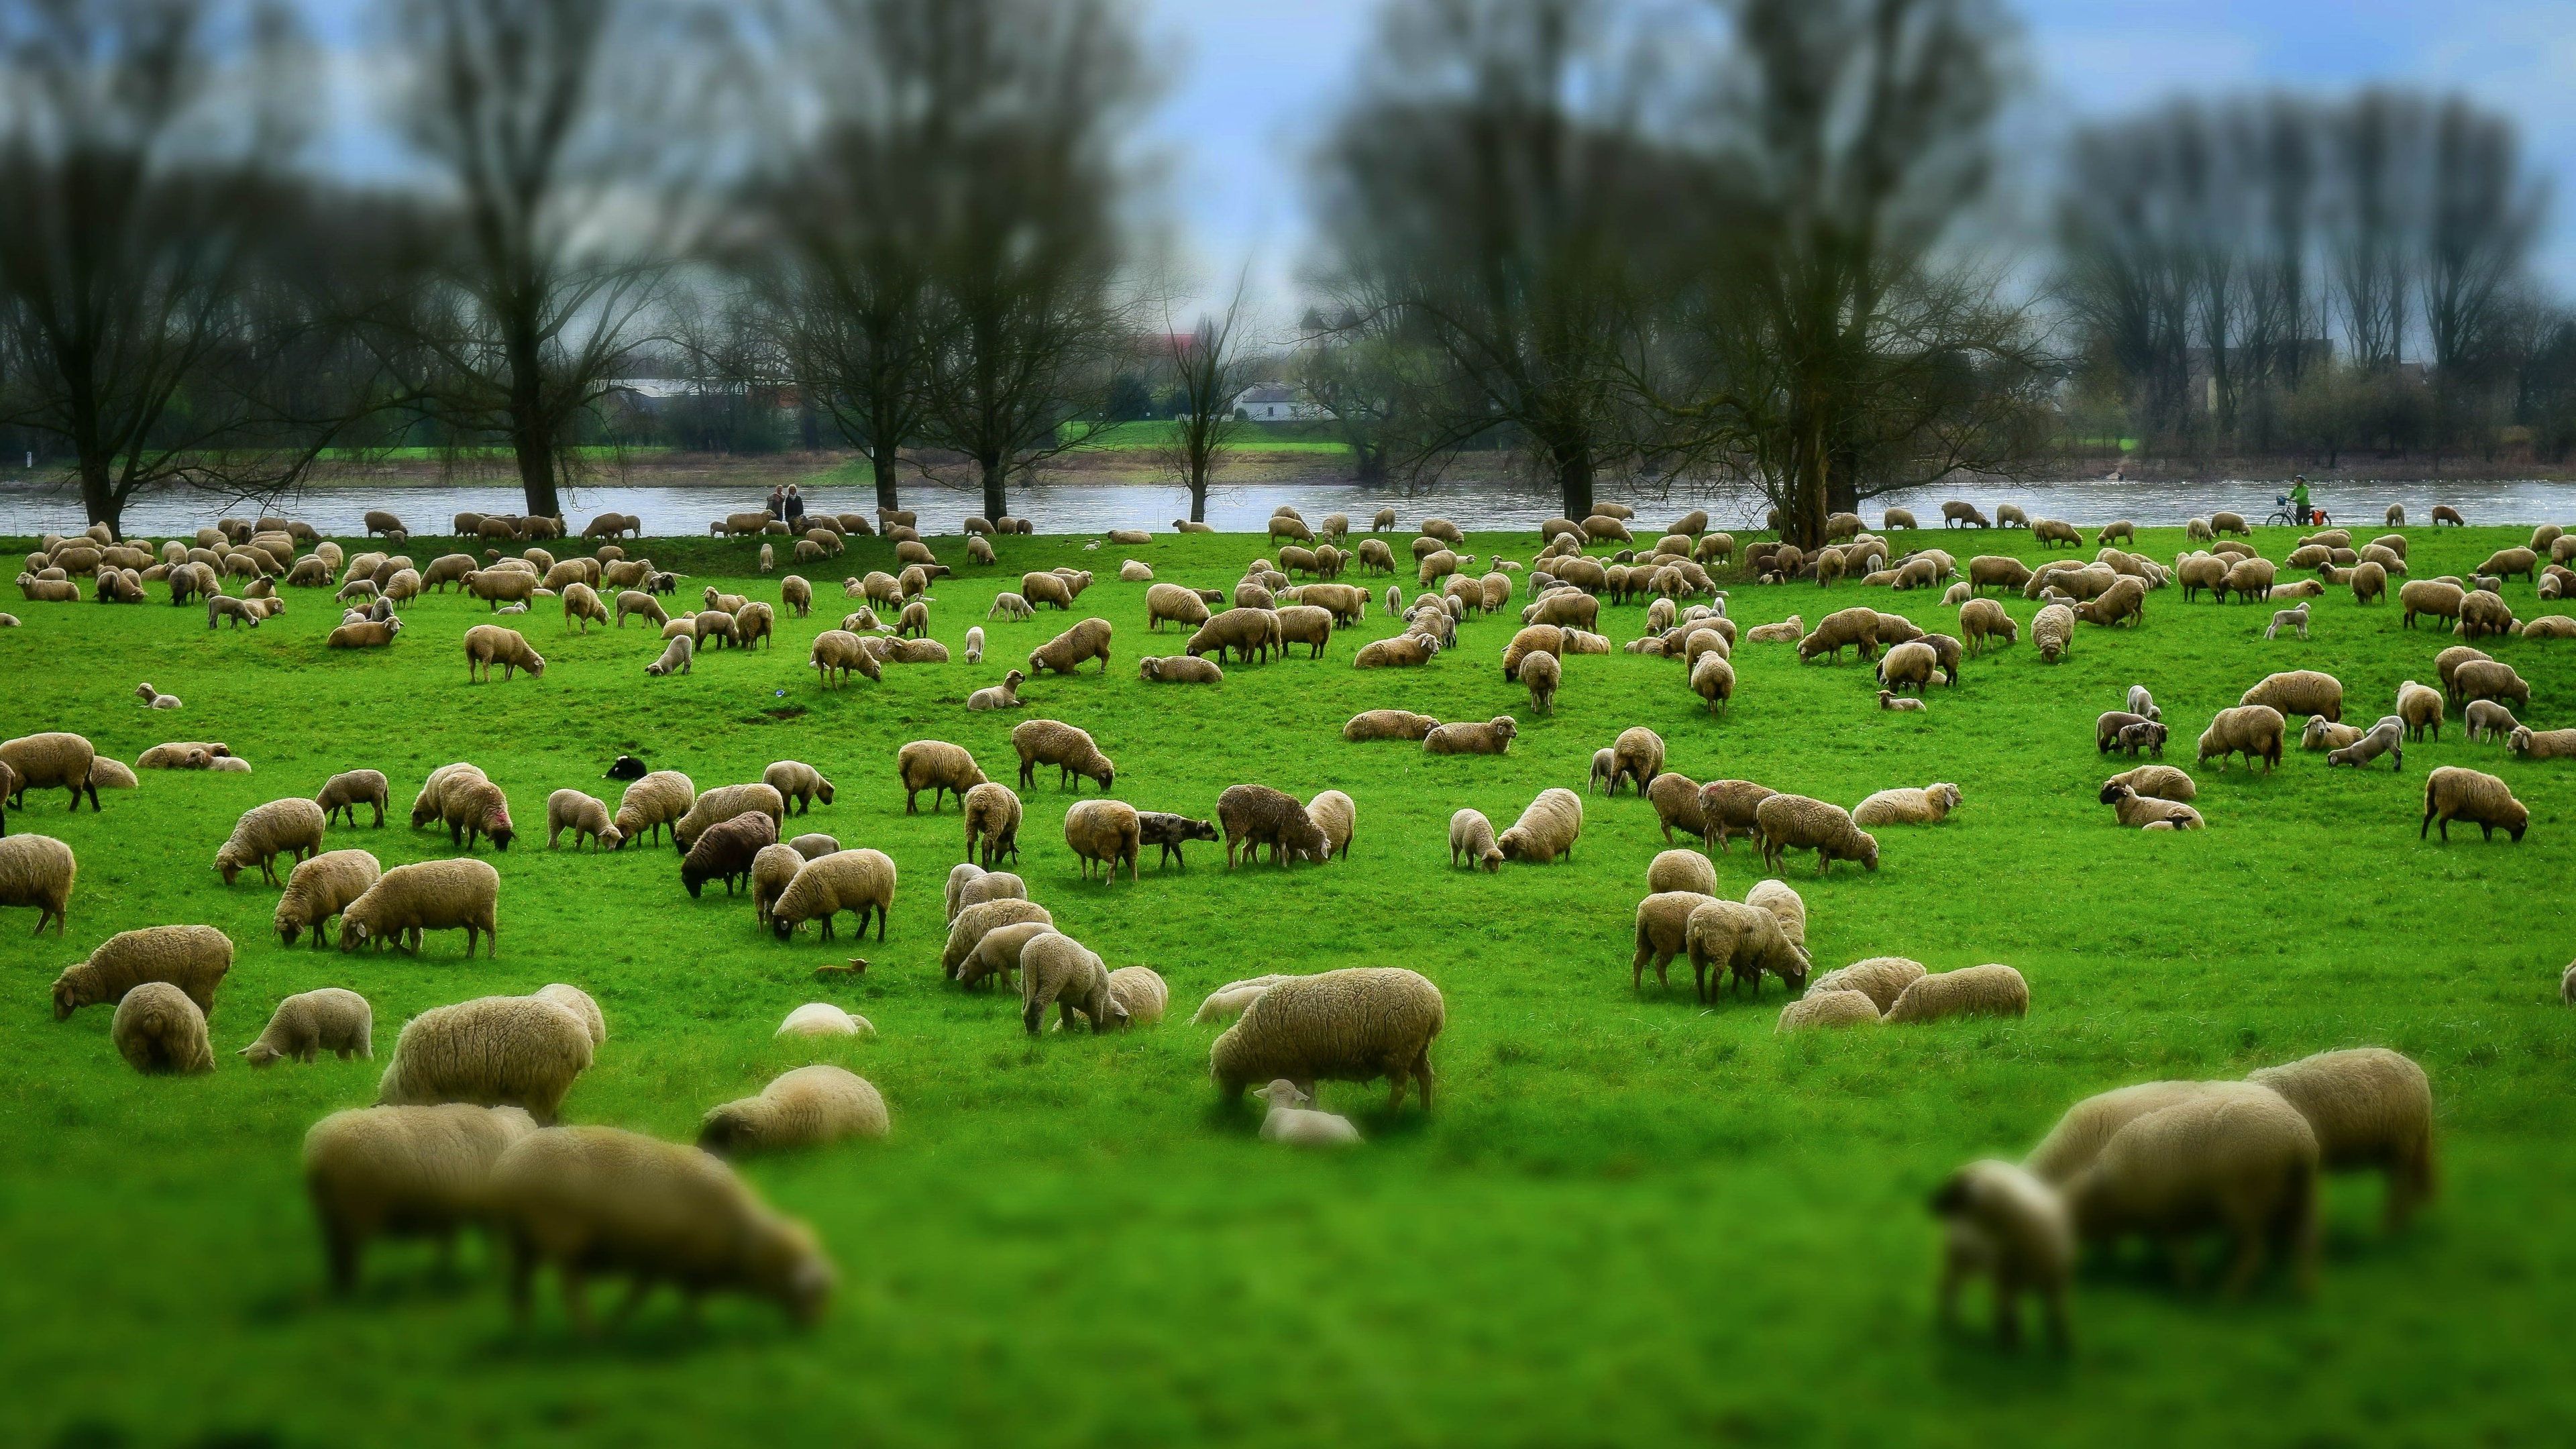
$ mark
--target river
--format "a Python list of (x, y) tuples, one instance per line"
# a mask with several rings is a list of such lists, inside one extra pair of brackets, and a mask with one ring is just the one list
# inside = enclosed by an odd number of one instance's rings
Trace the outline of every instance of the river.
[[(1886, 507), (1910, 509), (1925, 527), (1938, 527), (1943, 500), (1965, 497), (1991, 516), (2001, 503), (2089, 526), (2122, 517), (2146, 526), (2178, 526), (2190, 517), (2226, 508), (2260, 522), (2284, 486), (2276, 480), (2191, 482), (2076, 480), (2026, 483), (1961, 483), (1897, 492), (1869, 500), (1861, 512), (1873, 528)], [(1393, 505), (1407, 525), (1438, 515), (1474, 530), (1529, 530), (1560, 512), (1557, 497), (1540, 489), (1486, 480), (1436, 482), (1408, 490), (1317, 480), (1213, 488), (1206, 520), (1221, 532), (1260, 532), (1277, 504), (1295, 505), (1310, 522), (1340, 511), (1364, 531), (1378, 507)], [(2312, 484), (2313, 501), (2344, 525), (2376, 527), (2390, 503), (2402, 504), (2413, 524), (2427, 524), (2432, 504), (2448, 503), (2475, 525), (2576, 521), (2576, 483), (2535, 480), (2427, 481)], [(367, 509), (390, 508), (418, 533), (439, 534), (459, 511), (517, 512), (522, 501), (505, 482), (352, 483), (335, 481), (297, 490), (269, 510), (311, 523), (326, 535), (358, 535)], [(1045, 533), (1101, 533), (1113, 528), (1164, 529), (1187, 512), (1187, 491), (1172, 485), (1066, 479), (1017, 488), (1014, 504)], [(767, 489), (762, 485), (595, 483), (565, 490), (563, 508), (575, 530), (600, 511), (636, 514), (648, 535), (703, 535), (714, 517), (760, 508)], [(1703, 507), (1717, 528), (1757, 529), (1765, 507), (1750, 490), (1672, 487), (1643, 495), (1604, 488), (1602, 499), (1628, 503), (1651, 525)], [(75, 532), (85, 521), (76, 493), (60, 486), (0, 483), (0, 536)], [(126, 531), (146, 537), (186, 536), (221, 514), (247, 515), (258, 510), (182, 490), (142, 496), (128, 505)], [(982, 504), (976, 489), (913, 480), (902, 489), (904, 505), (922, 514), (925, 534), (949, 534)], [(809, 510), (873, 512), (873, 493), (862, 487), (818, 487), (806, 490)]]

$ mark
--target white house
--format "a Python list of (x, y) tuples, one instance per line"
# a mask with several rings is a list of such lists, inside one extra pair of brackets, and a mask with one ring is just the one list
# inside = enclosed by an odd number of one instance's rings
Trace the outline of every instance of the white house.
[(1285, 385), (1273, 383), (1253, 386), (1238, 394), (1235, 400), (1235, 412), (1239, 418), (1262, 422), (1310, 421), (1327, 417), (1325, 410), (1304, 398), (1297, 390)]

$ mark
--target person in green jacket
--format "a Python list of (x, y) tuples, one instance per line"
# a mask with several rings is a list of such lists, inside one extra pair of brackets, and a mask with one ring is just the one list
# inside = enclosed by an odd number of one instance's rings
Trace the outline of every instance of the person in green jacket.
[(2305, 526), (2311, 523), (2309, 487), (2303, 475), (2295, 475), (2290, 495), (2294, 516), (2300, 525)]

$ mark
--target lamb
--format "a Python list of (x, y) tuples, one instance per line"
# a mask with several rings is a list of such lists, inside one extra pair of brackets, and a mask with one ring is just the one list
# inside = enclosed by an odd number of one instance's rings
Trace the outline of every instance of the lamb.
[(2056, 1192), (2021, 1166), (1986, 1159), (1959, 1169), (1931, 1198), (1931, 1208), (1944, 1224), (1944, 1258), (1937, 1292), (1939, 1321), (1946, 1327), (1956, 1324), (1958, 1295), (1964, 1280), (1979, 1275), (1992, 1279), (1993, 1313), (1998, 1343), (2008, 1348), (2017, 1345), (2020, 1335), (2020, 1298), (2026, 1293), (2040, 1297), (2051, 1346), (2062, 1353), (2070, 1344), (2066, 1302), (2076, 1260), (2075, 1235), (2067, 1206)]
[(623, 841), (605, 803), (578, 790), (562, 789), (551, 793), (547, 803), (547, 850), (558, 848), (560, 832), (569, 827), (574, 832), (576, 850), (580, 848), (583, 837), (588, 835), (597, 847), (615, 851)]
[(1078, 801), (1065, 815), (1064, 836), (1080, 864), (1085, 879), (1090, 878), (1095, 863), (1106, 862), (1108, 880), (1114, 880), (1116, 866), (1122, 859), (1130, 866), (1131, 880), (1137, 877), (1142, 832), (1137, 811), (1125, 802), (1103, 799)]
[(303, 1141), (305, 1181), (323, 1237), (333, 1289), (345, 1293), (355, 1287), (361, 1254), (368, 1241), (386, 1233), (435, 1236), (449, 1252), (456, 1228), (485, 1218), (490, 1169), (506, 1147), (537, 1129), (521, 1109), (454, 1104), (424, 1107), (383, 1107), (337, 1112), (314, 1125)]
[(2103, 786), (2099, 798), (2101, 803), (2114, 806), (2117, 819), (2124, 828), (2160, 827), (2185, 830), (2202, 828), (2203, 822), (2197, 811), (2188, 806), (2166, 798), (2143, 794), (2117, 776)]
[(1127, 1012), (1111, 993), (1108, 973), (1100, 957), (1071, 938), (1053, 931), (1032, 936), (1021, 948), (1020, 961), (1024, 1029), (1029, 1036), (1038, 1036), (1047, 1005), (1059, 1007), (1059, 1026), (1069, 1030), (1078, 1011), (1096, 1035), (1128, 1026)]
[(356, 992), (338, 988), (323, 988), (283, 998), (259, 1038), (238, 1052), (254, 1067), (264, 1067), (285, 1058), (312, 1064), (322, 1051), (331, 1051), (344, 1062), (354, 1055), (371, 1060), (372, 1013), (368, 1002)]
[(1234, 868), (1239, 847), (1245, 864), (1253, 863), (1261, 846), (1270, 846), (1272, 862), (1284, 866), (1295, 859), (1325, 860), (1325, 835), (1295, 797), (1261, 784), (1236, 784), (1221, 792), (1217, 815), (1226, 841), (1228, 869)]
[(1017, 593), (1005, 592), (997, 595), (986, 616), (988, 621), (998, 617), (1014, 621), (1028, 620), (1034, 618), (1034, 609), (1029, 600)]
[(344, 953), (363, 943), (383, 944), (389, 940), (409, 954), (418, 954), (424, 930), (461, 928), (467, 931), (469, 958), (479, 932), (485, 939), (488, 959), (497, 955), (497, 911), (498, 873), (490, 864), (471, 857), (400, 865), (385, 872), (375, 885), (343, 908), (340, 948)]
[[(2109, 1135), (2098, 1156), (2066, 1185), (2063, 1193), (2081, 1238), (2111, 1243), (2132, 1232), (2152, 1235), (2179, 1249), (2187, 1235), (2213, 1226), (2226, 1229), (2237, 1242), (2228, 1292), (2241, 1293), (2259, 1268), (2268, 1240), (2285, 1239), (2298, 1263), (2303, 1286), (2312, 1277), (2315, 1242), (2315, 1178), (2320, 1157), (2316, 1135), (2294, 1106), (2269, 1089), (2210, 1090), (2205, 1089), (2127, 1122)], [(2177, 1265), (2188, 1265), (2189, 1256), (2176, 1252)]]
[(1511, 716), (1497, 716), (1484, 723), (1451, 723), (1432, 726), (1423, 736), (1423, 753), (1433, 755), (1500, 755), (1508, 753), (1510, 744), (1517, 736), (1517, 723)]
[(818, 1146), (853, 1137), (881, 1140), (890, 1134), (889, 1116), (882, 1095), (871, 1083), (836, 1065), (816, 1064), (790, 1070), (773, 1079), (759, 1094), (714, 1107), (703, 1116), (697, 1145), (706, 1152), (729, 1157), (767, 1151)]
[(1363, 1140), (1355, 1127), (1344, 1117), (1309, 1109), (1314, 1099), (1288, 1080), (1279, 1079), (1251, 1093), (1269, 1104), (1260, 1132), (1261, 1139), (1305, 1147), (1334, 1147), (1358, 1144)]
[(686, 813), (671, 827), (675, 847), (684, 855), (707, 829), (742, 815), (756, 813), (767, 816), (774, 826), (783, 822), (787, 812), (784, 799), (775, 788), (764, 783), (721, 786), (697, 795)]
[(1672, 849), (1659, 852), (1650, 864), (1647, 876), (1648, 890), (1653, 893), (1685, 892), (1714, 897), (1717, 888), (1714, 866), (1702, 853), (1685, 849)]
[(2318, 1053), (2289, 1064), (2250, 1072), (2247, 1080), (2277, 1091), (2307, 1120), (2317, 1140), (2320, 1166), (2328, 1172), (2376, 1168), (2387, 1177), (2386, 1225), (2392, 1231), (2403, 1226), (2413, 1210), (2435, 1194), (2431, 1094), (2424, 1070), (2404, 1055), (2378, 1047)]
[(186, 993), (166, 982), (149, 981), (136, 985), (118, 1001), (111, 1028), (111, 1039), (120, 1054), (137, 1071), (148, 1075), (209, 1073), (214, 1067), (204, 1015)]
[(770, 1210), (720, 1159), (700, 1150), (603, 1127), (577, 1127), (530, 1136), (504, 1151), (492, 1171), (489, 1193), (495, 1215), (507, 1225), (517, 1249), (512, 1268), (512, 1299), (519, 1319), (528, 1316), (530, 1281), (539, 1262), (556, 1263), (573, 1322), (586, 1333), (591, 1327), (581, 1284), (587, 1271), (623, 1271), (631, 1275), (636, 1300), (657, 1280), (673, 1281), (691, 1301), (710, 1289), (731, 1289), (773, 1299), (798, 1326), (811, 1325), (827, 1303), (837, 1277), (807, 1228)]
[(352, 829), (357, 826), (357, 806), (362, 803), (373, 805), (375, 827), (382, 828), (389, 796), (389, 784), (384, 773), (370, 769), (362, 769), (337, 774), (331, 777), (313, 802), (324, 811), (326, 824), (332, 822), (340, 812), (346, 810)]
[(2526, 761), (2539, 761), (2576, 758), (2576, 729), (2536, 732), (2524, 726), (2516, 725), (2506, 738), (2506, 747), (2509, 754)]
[(320, 851), (328, 823), (321, 807), (310, 799), (293, 798), (269, 802), (244, 812), (214, 858), (214, 867), (230, 887), (243, 869), (256, 863), (268, 885), (281, 884), (274, 870), (274, 861), (281, 853), (298, 862)]
[(2330, 722), (2319, 715), (2311, 718), (2301, 735), (2301, 749), (2313, 752), (2338, 750), (2349, 746), (2359, 740), (2365, 732), (2360, 727)]
[(1794, 996), (1804, 988), (1811, 962), (1804, 948), (1791, 938), (1780, 914), (1761, 905), (1711, 900), (1693, 907), (1685, 923), (1685, 945), (1692, 964), (1697, 1000), (1712, 1001), (1720, 969), (1730, 973), (1733, 986), (1750, 982), (1758, 999), (1764, 972), (1779, 977)]
[(1873, 1004), (1873, 1019), (1887, 1011), (1915, 981), (1922, 979), (1928, 973), (1920, 963), (1901, 957), (1873, 957), (1816, 977), (1808, 986), (1807, 996), (1811, 999), (1823, 994), (1848, 991), (1861, 994)]
[(1582, 799), (1572, 791), (1553, 786), (1540, 792), (1512, 826), (1501, 834), (1495, 842), (1507, 860), (1545, 865), (1562, 856), (1568, 859), (1583, 827)]
[(1024, 810), (1018, 797), (1007, 787), (986, 781), (972, 786), (960, 800), (966, 851), (970, 858), (981, 852), (981, 863), (989, 869), (1004, 853), (1017, 860), (1016, 833)]
[(2404, 722), (2399, 716), (2385, 716), (2358, 739), (2327, 754), (2327, 763), (2330, 767), (2345, 765), (2362, 768), (2383, 753), (2392, 755), (2392, 768), (2402, 773)]
[(2303, 602), (2294, 608), (2275, 612), (2264, 636), (2267, 642), (2275, 640), (2284, 629), (2294, 630), (2301, 642), (2309, 639), (2308, 627), (2310, 615), (2310, 606)]
[(464, 650), (469, 666), (469, 682), (476, 680), (478, 668), (482, 682), (488, 683), (488, 669), (496, 662), (503, 666), (506, 680), (512, 678), (517, 669), (526, 669), (533, 679), (543, 677), (545, 662), (516, 631), (498, 625), (486, 624), (470, 627), (465, 635)]
[(1052, 926), (1052, 916), (1045, 908), (1027, 900), (1005, 899), (964, 907), (950, 924), (941, 957), (943, 975), (950, 980), (957, 979), (961, 968), (988, 934), (1003, 927), (1027, 923), (1039, 923)]
[(1763, 843), (1765, 870), (1778, 873), (1783, 854), (1790, 849), (1816, 849), (1819, 875), (1826, 874), (1834, 860), (1857, 860), (1870, 872), (1877, 870), (1878, 850), (1874, 837), (1856, 827), (1850, 815), (1837, 806), (1805, 796), (1775, 794), (1762, 800), (1756, 808), (1756, 824)]
[(857, 936), (864, 937), (871, 912), (877, 921), (878, 939), (883, 940), (897, 883), (897, 869), (891, 857), (869, 848), (843, 851), (806, 863), (770, 909), (769, 923), (777, 940), (788, 940), (798, 926), (809, 920), (820, 921), (820, 939), (834, 939), (833, 916), (846, 909), (858, 916)]
[(1066, 674), (1075, 674), (1082, 663), (1097, 657), (1104, 676), (1110, 665), (1112, 625), (1107, 620), (1094, 617), (1082, 621), (1031, 653), (1027, 672), (1034, 678), (1050, 669)]
[(1419, 974), (1398, 968), (1349, 968), (1272, 983), (1210, 1048), (1210, 1074), (1223, 1099), (1233, 1101), (1255, 1080), (1285, 1079), (1310, 1098), (1316, 1080), (1367, 1082), (1384, 1075), (1390, 1083), (1389, 1111), (1400, 1106), (1408, 1079), (1418, 1086), (1426, 1112), (1433, 1104), (1435, 1078), (1428, 1052), (1445, 1024), (1445, 1004), (1437, 987)]
[(2504, 739), (2521, 727), (2509, 709), (2493, 700), (2482, 699), (2468, 704), (2465, 714), (2468, 737), (2473, 742), (2483, 739), (2491, 741)]
[(0, 742), (0, 765), (6, 765), (13, 775), (8, 802), (22, 807), (27, 788), (67, 788), (71, 795), (71, 809), (75, 811), (85, 791), (94, 812), (99, 808), (95, 783), (90, 779), (97, 752), (88, 740), (76, 733), (47, 732)]
[(1489, 873), (1498, 871), (1505, 857), (1498, 845), (1490, 821), (1480, 812), (1468, 807), (1455, 812), (1450, 820), (1449, 835), (1451, 867), (1455, 869), (1463, 860), (1470, 868), (1480, 866)]
[(747, 884), (754, 859), (762, 848), (779, 842), (777, 819), (757, 811), (747, 811), (709, 826), (693, 841), (682, 862), (681, 880), (692, 899), (699, 898), (704, 882), (722, 878), (729, 896), (734, 895), (738, 881)]
[(807, 814), (815, 799), (828, 806), (834, 802), (834, 788), (831, 782), (811, 766), (797, 761), (779, 761), (771, 763), (764, 771), (762, 782), (779, 791), (782, 799), (795, 801), (795, 814)]
[(2436, 768), (2427, 778), (2425, 789), (2425, 811), (2419, 841), (2439, 822), (2442, 838), (2447, 843), (2447, 825), (2455, 819), (2480, 825), (2483, 839), (2491, 841), (2495, 828), (2506, 829), (2511, 840), (2519, 843), (2527, 827), (2530, 813), (2500, 778), (2461, 767), (2445, 766)]
[(631, 783), (623, 794), (612, 822), (620, 835), (618, 850), (628, 841), (644, 839), (648, 833), (657, 845), (664, 826), (684, 819), (694, 805), (697, 792), (686, 774), (668, 770), (648, 773)]
[(2256, 703), (2220, 711), (2198, 741), (2197, 762), (2204, 762), (2216, 756), (2223, 771), (2230, 754), (2243, 754), (2249, 769), (2258, 758), (2264, 762), (2266, 774), (2280, 763), (2287, 726), (2280, 711), (2266, 704)]
[(207, 769), (213, 758), (231, 755), (229, 746), (220, 742), (167, 742), (147, 749), (136, 760), (137, 769)]
[(575, 1010), (555, 1000), (534, 996), (488, 996), (425, 1011), (403, 1025), (391, 1060), (379, 1084), (378, 1105), (423, 1106), (447, 1102), (523, 1107), (538, 1124), (550, 1126), (574, 1080), (593, 1063), (594, 1043), (586, 1022)]
[(473, 840), (488, 836), (497, 849), (506, 850), (515, 835), (504, 792), (486, 778), (452, 784), (442, 795), (443, 820), (450, 827), (452, 844), (471, 847)]
[(1902, 788), (1879, 791), (1866, 799), (1851, 813), (1854, 824), (1864, 826), (1900, 824), (1934, 824), (1942, 822), (1950, 811), (1957, 808), (1962, 798), (1960, 788), (1954, 784), (1936, 783), (1919, 789)]
[(376, 857), (366, 851), (352, 849), (315, 854), (293, 868), (272, 920), (283, 945), (291, 947), (302, 932), (310, 931), (315, 951), (323, 947), (326, 923), (374, 886), (383, 874)]
[(2074, 631), (2075, 616), (2071, 608), (2061, 603), (2050, 603), (2039, 611), (2032, 623), (2034, 643), (2044, 662), (2056, 663), (2062, 660), (2068, 651)]
[(989, 979), (1008, 979), (1018, 986), (1023, 947), (1038, 937), (1055, 933), (1053, 924), (1043, 921), (1025, 921), (998, 926), (984, 933), (959, 965), (955, 978), (960, 989), (973, 990)]

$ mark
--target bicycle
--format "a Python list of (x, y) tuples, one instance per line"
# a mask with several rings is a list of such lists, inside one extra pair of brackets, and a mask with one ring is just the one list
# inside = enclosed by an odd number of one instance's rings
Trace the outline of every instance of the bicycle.
[(2286, 495), (2276, 496), (2276, 502), (2279, 506), (2264, 520), (2265, 526), (2275, 526), (2298, 527), (2303, 526), (2296, 517), (2296, 512)]

